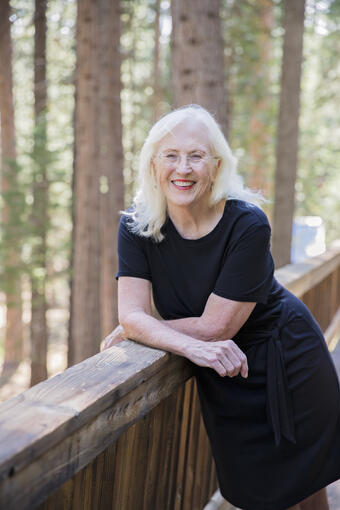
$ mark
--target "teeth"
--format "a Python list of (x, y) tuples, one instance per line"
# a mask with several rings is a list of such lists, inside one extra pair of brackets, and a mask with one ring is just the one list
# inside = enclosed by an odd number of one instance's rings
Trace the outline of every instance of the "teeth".
[(190, 181), (184, 181), (186, 182), (180, 181), (173, 181), (175, 185), (182, 187), (186, 187), (190, 186), (194, 184), (194, 182)]

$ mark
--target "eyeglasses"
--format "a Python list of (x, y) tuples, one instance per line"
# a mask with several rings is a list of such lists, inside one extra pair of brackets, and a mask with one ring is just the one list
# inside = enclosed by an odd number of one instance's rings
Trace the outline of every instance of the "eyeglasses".
[[(215, 159), (217, 160), (221, 158), (205, 154), (202, 154), (198, 152), (194, 152), (186, 156), (186, 164), (191, 167), (195, 168), (199, 168), (201, 166), (210, 159)], [(181, 154), (176, 152), (170, 152), (166, 153), (162, 153), (154, 156), (162, 160), (165, 165), (169, 167), (178, 166), (181, 160)]]

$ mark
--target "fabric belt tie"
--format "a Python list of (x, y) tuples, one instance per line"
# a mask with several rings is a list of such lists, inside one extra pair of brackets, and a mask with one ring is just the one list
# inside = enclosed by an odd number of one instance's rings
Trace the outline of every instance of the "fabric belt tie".
[(282, 344), (280, 338), (280, 323), (282, 323), (282, 315), (278, 324), (274, 329), (271, 336), (268, 340), (267, 353), (267, 418), (273, 430), (276, 447), (280, 445), (281, 439), (284, 436), (289, 442), (296, 443), (294, 427), (294, 420), (292, 400), (288, 385), (287, 375), (284, 363)]

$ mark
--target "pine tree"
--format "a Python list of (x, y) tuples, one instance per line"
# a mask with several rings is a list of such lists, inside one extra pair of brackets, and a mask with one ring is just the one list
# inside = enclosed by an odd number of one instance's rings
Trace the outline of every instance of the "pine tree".
[(12, 62), (12, 46), (10, 30), (10, 9), (9, 0), (3, 0), (0, 4), (0, 105), (1, 127), (1, 151), (2, 179), (1, 186), (3, 198), (2, 221), (2, 282), (1, 286), (6, 295), (7, 304), (6, 313), (5, 350), (5, 356), (2, 374), (2, 382), (8, 379), (16, 369), (23, 356), (23, 332), (20, 270), (21, 266), (21, 230), (20, 226), (23, 203), (18, 184), (18, 176), (19, 168), (16, 162), (16, 145), (13, 95)]
[(291, 243), (295, 196), (295, 185), (297, 169), (298, 143), (299, 125), (300, 87), (303, 45), (304, 18), (305, 0), (285, 0), (285, 17), (284, 26), (285, 30), (281, 82), (280, 107), (278, 123), (277, 139), (274, 214), (273, 219), (273, 254), (276, 266), (278, 268), (290, 262)]
[(214, 115), (219, 122), (226, 136), (227, 134), (227, 105), (225, 81), (224, 52), (220, 15), (220, 0), (212, 0), (208, 2), (204, 0), (188, 0), (184, 3), (180, 0), (173, 0), (171, 4), (173, 25), (172, 42), (172, 63), (174, 102), (175, 107), (191, 103), (197, 103), (206, 108)]
[(47, 271), (46, 248), (46, 242), (48, 223), (48, 191), (47, 168), (48, 164), (47, 141), (46, 111), (47, 95), (46, 68), (46, 16), (47, 0), (36, 0), (34, 20), (35, 27), (34, 50), (34, 96), (35, 100), (34, 111), (35, 120), (34, 147), (32, 156), (33, 162), (33, 205), (31, 215), (31, 221), (33, 232), (33, 239), (31, 269), (31, 321), (30, 325), (31, 339), (31, 386), (47, 378), (47, 353), (48, 337), (46, 317), (47, 308), (46, 299), (46, 275)]

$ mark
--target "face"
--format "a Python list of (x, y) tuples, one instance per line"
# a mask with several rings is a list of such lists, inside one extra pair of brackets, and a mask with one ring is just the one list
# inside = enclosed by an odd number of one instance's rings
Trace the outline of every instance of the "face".
[(206, 127), (202, 124), (188, 120), (175, 127), (172, 131), (159, 142), (153, 160), (153, 169), (157, 181), (166, 199), (168, 206), (185, 206), (189, 207), (193, 205), (208, 206), (212, 184), (216, 176), (221, 160), (214, 159), (214, 155)]

